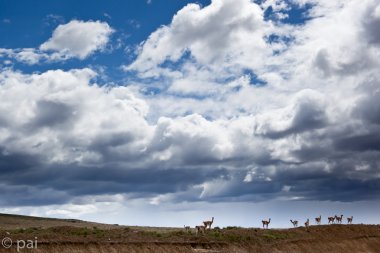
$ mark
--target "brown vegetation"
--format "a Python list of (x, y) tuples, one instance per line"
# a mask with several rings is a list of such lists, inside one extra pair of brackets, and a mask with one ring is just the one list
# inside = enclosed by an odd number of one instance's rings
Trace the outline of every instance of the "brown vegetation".
[[(304, 253), (324, 252), (337, 253), (377, 252), (380, 247), (380, 226), (374, 225), (332, 225), (310, 226), (308, 231), (303, 228), (281, 229), (268, 229), (229, 227), (221, 229), (217, 228), (206, 230), (204, 235), (195, 235), (195, 228), (188, 232), (182, 228), (167, 228), (133, 227), (99, 224), (74, 220), (63, 220), (16, 216), (6, 216), (0, 215), (0, 237), (11, 237), (14, 242), (19, 239), (27, 240), (38, 237), (38, 248), (28, 251), (24, 250), (19, 252), (32, 252), (39, 253), (46, 252), (53, 253), (112, 252), (135, 252), (142, 253), (153, 252), (158, 253), (163, 252), (168, 253), (181, 252), (203, 252), (208, 253), (225, 252), (236, 253), (255, 252), (259, 253), (263, 252)], [(8, 249), (0, 248), (0, 252), (17, 252), (15, 247)]]

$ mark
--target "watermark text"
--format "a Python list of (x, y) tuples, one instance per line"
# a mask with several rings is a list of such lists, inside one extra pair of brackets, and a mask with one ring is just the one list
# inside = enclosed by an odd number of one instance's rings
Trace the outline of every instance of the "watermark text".
[(10, 237), (6, 237), (2, 239), (2, 246), (7, 249), (11, 248), (12, 246), (15, 247), (16, 247), (18, 253), (24, 249), (37, 249), (38, 245), (38, 238), (36, 237), (35, 236), (34, 240), (19, 240), (21, 239), (15, 240), (13, 241)]

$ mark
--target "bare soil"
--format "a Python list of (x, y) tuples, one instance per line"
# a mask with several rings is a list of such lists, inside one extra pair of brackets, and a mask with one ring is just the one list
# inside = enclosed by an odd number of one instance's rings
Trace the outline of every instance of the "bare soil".
[(221, 229), (208, 230), (204, 235), (196, 235), (194, 230), (188, 232), (181, 228), (165, 228), (124, 226), (104, 224), (67, 219), (54, 219), (0, 214), (0, 240), (7, 237), (11, 238), (13, 244), (8, 250), (0, 245), (0, 252), (17, 252), (17, 240), (38, 240), (37, 248), (29, 249), (19, 249), (19, 252), (52, 253), (95, 253), (100, 252), (135, 253), (172, 253), (176, 252), (185, 253), (189, 252), (210, 253), (244, 253), (248, 252), (263, 253), (318, 253), (324, 252), (333, 253), (375, 253), (380, 252), (380, 225), (328, 225), (312, 226), (307, 230), (303, 227), (287, 229), (270, 229), (229, 227)]

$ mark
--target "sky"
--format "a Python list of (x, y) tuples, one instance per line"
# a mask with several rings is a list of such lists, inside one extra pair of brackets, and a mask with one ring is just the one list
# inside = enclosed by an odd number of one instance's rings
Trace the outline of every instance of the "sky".
[(354, 216), (354, 223), (379, 224), (380, 186), (380, 5), (377, 0), (260, 0), (220, 0), (202, 1), (180, 0), (114, 0), (110, 1), (40, 0), (0, 0), (0, 192), (0, 212), (50, 217), (73, 218), (109, 223), (150, 226), (194, 226), (215, 216), (214, 226), (260, 227), (262, 219), (271, 219), (273, 227), (291, 227), (290, 218), (302, 222), (322, 215), (322, 221), (327, 224), (327, 216), (336, 215)]

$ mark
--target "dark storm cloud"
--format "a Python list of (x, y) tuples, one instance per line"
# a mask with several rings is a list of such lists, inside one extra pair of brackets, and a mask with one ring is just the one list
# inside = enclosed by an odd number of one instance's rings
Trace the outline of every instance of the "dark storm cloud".
[(15, 175), (17, 176), (20, 172), (25, 171), (23, 172), (27, 171), (35, 166), (38, 166), (40, 157), (31, 155), (26, 153), (11, 153), (5, 149), (6, 148), (0, 146), (0, 178), (4, 176), (5, 175)]
[(379, 10), (378, 9), (375, 3), (368, 8), (365, 18), (366, 17), (363, 21), (364, 33), (367, 40), (370, 44), (374, 44), (378, 46), (380, 46), (380, 18), (376, 10)]
[[(268, 173), (268, 167), (256, 168), (255, 172), (249, 181), (244, 180), (246, 174), (242, 173), (231, 172), (231, 179), (227, 185), (217, 194), (213, 194), (207, 197), (208, 200), (213, 202), (224, 201), (251, 201), (255, 202), (266, 201), (269, 199), (301, 199), (299, 200), (338, 201), (347, 202), (369, 200), (377, 200), (380, 196), (380, 178), (373, 178), (373, 175), (379, 174), (378, 168), (380, 164), (377, 157), (379, 155), (368, 154), (363, 157), (358, 154), (354, 158), (350, 159), (346, 156), (341, 162), (338, 158), (334, 161), (336, 164), (328, 170), (324, 170), (324, 164), (320, 163), (288, 164), (276, 164), (277, 173)], [(359, 166), (364, 162), (370, 164), (361, 172)]]
[(305, 97), (300, 98), (294, 102), (292, 110), (292, 117), (291, 121), (289, 125), (286, 129), (280, 131), (269, 128), (264, 135), (267, 137), (276, 139), (285, 137), (294, 134), (299, 134), (308, 131), (325, 127), (328, 123), (328, 118), (326, 114), (324, 105), (322, 105), (318, 98), (316, 98), (309, 94), (305, 94)]
[(17, 186), (4, 184), (0, 184), (0, 190), (2, 193), (0, 201), (0, 206), (39, 206), (57, 204), (62, 204), (66, 203), (73, 198), (66, 192), (61, 191), (57, 191), (53, 189), (49, 189), (41, 187), (37, 187), (28, 185), (23, 185)]
[(327, 121), (327, 117), (326, 117), (324, 108), (323, 108), (317, 104), (310, 101), (303, 101), (302, 103), (298, 104), (291, 128), (284, 132), (285, 136), (290, 134), (303, 132), (309, 130), (320, 128), (326, 125)]
[[(77, 163), (64, 164), (54, 163), (47, 163), (38, 155), (32, 155), (25, 153), (10, 153), (4, 147), (1, 151), (0, 160), (0, 179), (2, 187), (10, 189), (2, 198), (2, 205), (38, 205), (68, 203), (77, 197), (95, 195), (123, 193), (140, 198), (153, 197), (159, 194), (177, 193), (179, 199), (174, 197), (173, 201), (199, 201), (198, 192), (193, 186), (220, 180), (227, 185), (214, 194), (202, 196), (203, 200), (214, 202), (223, 201), (265, 201), (269, 199), (283, 197), (287, 198), (298, 197), (311, 200), (355, 201), (365, 199), (376, 199), (380, 189), (379, 180), (370, 177), (378, 172), (379, 162), (378, 156), (380, 139), (377, 131), (364, 135), (355, 132), (355, 128), (343, 129), (339, 133), (331, 132), (325, 114), (311, 103), (303, 103), (296, 110), (291, 129), (276, 138), (300, 137), (306, 143), (289, 154), (299, 161), (282, 161), (267, 155), (258, 160), (250, 158), (242, 151), (238, 159), (232, 158), (217, 161), (210, 150), (212, 146), (212, 138), (194, 138), (187, 140), (187, 136), (165, 138), (153, 137), (152, 149), (136, 157), (114, 155), (113, 149), (133, 142), (135, 137), (127, 133), (112, 133), (98, 136), (89, 142), (88, 149), (101, 154), (104, 162), (97, 164), (85, 165)], [(158, 150), (163, 151), (174, 145), (178, 147), (176, 151), (182, 162), (177, 167), (173, 161), (160, 162), (147, 159)], [(48, 125), (53, 129), (56, 121), (49, 111), (44, 118), (49, 120), (39, 120), (41, 126)], [(358, 108), (365, 107), (372, 96), (366, 96), (357, 104)], [(360, 113), (353, 113), (364, 125), (368, 117)], [(147, 162), (134, 167), (132, 161), (138, 161), (145, 157)], [(318, 135), (308, 130), (316, 127), (322, 132)], [(153, 145), (156, 140), (161, 140), (167, 144)], [(218, 164), (226, 164), (226, 168), (218, 169)], [(246, 170), (246, 166), (257, 166), (252, 170)], [(244, 180), (253, 171), (251, 180)], [(53, 113), (59, 107), (53, 107)], [(214, 168), (209, 164), (215, 164)], [(359, 169), (365, 166), (364, 170)]]
[(327, 143), (323, 143), (326, 145), (306, 145), (292, 152), (292, 155), (296, 158), (301, 161), (313, 161), (323, 159), (329, 156), (329, 155), (332, 150), (332, 149)]
[(321, 179), (311, 179), (298, 182), (291, 187), (291, 192), (296, 195), (302, 196), (302, 199), (309, 200), (324, 200), (348, 202), (356, 201), (371, 200), (375, 200), (379, 198), (380, 194), (380, 179), (375, 179), (363, 180), (343, 178), (333, 177), (329, 176)]
[(115, 147), (127, 144), (135, 139), (132, 133), (128, 133), (128, 132), (124, 133), (120, 132), (122, 133), (114, 133), (106, 135), (100, 135), (94, 140), (92, 142), (89, 146), (90, 149), (93, 150), (101, 152), (105, 152), (107, 147)]
[[(151, 168), (137, 169), (111, 168), (93, 168), (89, 170), (76, 170), (77, 174), (73, 171), (72, 176), (67, 179), (67, 183), (78, 182), (83, 185), (75, 185), (73, 184), (71, 189), (73, 194), (94, 194), (94, 190), (96, 194), (109, 193), (135, 193), (151, 195), (152, 194), (173, 193), (178, 191), (185, 190), (189, 187), (195, 184), (199, 184), (219, 177), (227, 173), (225, 169), (212, 169), (204, 170), (196, 168), (197, 169), (167, 169)], [(92, 187), (96, 184), (96, 190)], [(62, 189), (66, 188), (65, 184)]]
[(131, 169), (116, 163), (109, 165), (94, 167), (84, 167), (77, 164), (62, 165), (58, 164), (44, 164), (37, 157), (21, 155), (2, 155), (0, 158), (0, 185), (5, 189), (7, 194), (3, 194), (1, 204), (6, 205), (34, 205), (59, 204), (67, 202), (76, 197), (91, 195), (114, 194), (123, 193), (138, 197), (149, 197), (157, 194), (174, 193), (180, 191), (184, 191), (196, 184), (200, 184), (209, 180), (227, 175), (226, 169), (175, 168), (171, 169), (149, 168)]
[(369, 123), (380, 125), (380, 91), (378, 88), (380, 84), (380, 83), (376, 82), (371, 82), (365, 86), (365, 88), (363, 96), (358, 102), (353, 112), (353, 117), (358, 117), (368, 122)]
[[(87, 150), (95, 152), (102, 155), (103, 158), (107, 161), (117, 162), (118, 161), (134, 161), (142, 159), (143, 153), (139, 154), (133, 153), (135, 154), (129, 154), (127, 149), (122, 153), (113, 152), (115, 149), (123, 146), (127, 146), (128, 144), (132, 144), (136, 140), (136, 136), (135, 136), (130, 132), (114, 132), (112, 133), (100, 134), (90, 141), (89, 145), (86, 148)], [(133, 150), (129, 152), (133, 152)]]
[[(327, 132), (327, 136), (319, 136), (322, 140), (311, 142), (305, 147), (295, 152), (296, 157), (302, 162), (299, 163), (277, 164), (278, 171), (273, 181), (289, 186), (291, 190), (285, 195), (294, 196), (298, 196), (303, 199), (314, 200), (349, 201), (374, 200), (379, 197), (380, 190), (379, 177), (380, 173), (379, 168), (380, 164), (379, 139), (376, 132), (366, 135), (349, 136), (355, 133), (352, 132), (344, 137), (339, 135), (335, 135)], [(322, 147), (324, 142), (325, 148)]]
[(35, 111), (36, 115), (32, 120), (31, 124), (33, 128), (44, 127), (53, 127), (64, 124), (66, 122), (71, 118), (72, 118), (74, 109), (67, 105), (63, 103), (52, 101), (48, 101), (42, 100), (37, 102), (36, 109)]
[(338, 150), (349, 150), (362, 152), (365, 151), (380, 151), (380, 131), (378, 131), (370, 134), (351, 136), (336, 140), (335, 145)]

